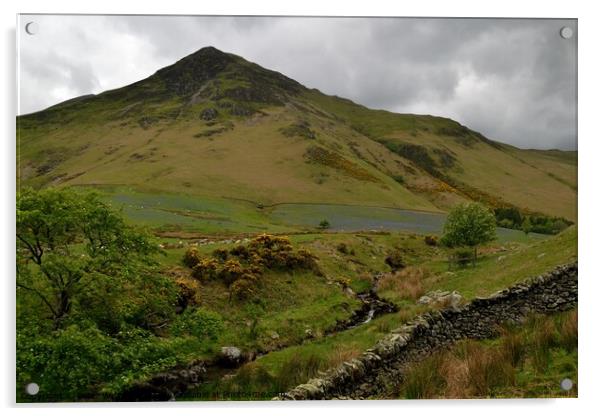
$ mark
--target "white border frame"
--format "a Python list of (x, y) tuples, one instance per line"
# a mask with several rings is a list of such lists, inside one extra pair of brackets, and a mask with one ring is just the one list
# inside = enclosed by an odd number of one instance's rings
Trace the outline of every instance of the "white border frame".
[[(506, 415), (510, 412), (544, 412), (551, 415), (573, 413), (593, 413), (599, 393), (601, 367), (598, 350), (601, 343), (599, 329), (601, 279), (596, 272), (600, 267), (596, 259), (602, 231), (599, 218), (600, 188), (602, 148), (598, 139), (600, 128), (601, 59), (599, 53), (602, 22), (595, 3), (550, 0), (530, 3), (523, 0), (487, 1), (472, 0), (397, 2), (383, 0), (359, 1), (353, 0), (339, 1), (307, 0), (292, 2), (273, 0), (224, 0), (207, 2), (175, 0), (151, 3), (140, 3), (109, 0), (90, 2), (63, 0), (34, 0), (8, 1), (1, 2), (4, 55), (3, 63), (0, 67), (3, 93), (1, 117), (4, 133), (2, 139), (2, 213), (3, 229), (0, 252), (4, 272), (2, 298), (5, 337), (1, 343), (2, 357), (0, 398), (3, 405), (10, 408), (9, 412), (56, 414), (81, 414), (84, 410), (94, 414), (118, 413), (125, 414), (142, 407), (147, 414), (164, 414), (171, 409), (197, 415), (202, 412), (254, 415), (279, 414), (300, 414), (342, 411), (348, 414), (364, 414), (372, 409), (384, 413), (433, 411), (448, 414)], [(580, 288), (579, 399), (463, 400), (366, 402), (232, 403), (201, 402), (161, 404), (65, 404), (14, 406), (15, 367), (14, 356), (15, 351), (14, 248), (15, 155), (16, 76), (15, 30), (16, 13), (40, 13), (129, 14), (192, 14), (281, 15), (479, 17), (546, 17), (579, 19), (579, 139), (579, 221), (585, 225), (579, 228), (579, 255), (581, 274)]]

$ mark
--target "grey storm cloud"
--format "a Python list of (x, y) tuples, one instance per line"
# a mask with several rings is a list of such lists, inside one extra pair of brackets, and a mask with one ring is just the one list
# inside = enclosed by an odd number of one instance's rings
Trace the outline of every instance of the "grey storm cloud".
[[(139, 80), (201, 48), (210, 45), (283, 73), (311, 88), (317, 88), (325, 93), (349, 98), (368, 107), (406, 113), (431, 114), (452, 118), (493, 139), (525, 148), (547, 148), (576, 149), (577, 20), (497, 19), (245, 17), (159, 16), (24, 16), (20, 18), (19, 53), (19, 112), (23, 114), (39, 110), (73, 97), (119, 87)], [(23, 27), (29, 20), (38, 23), (39, 33), (32, 36), (24, 34)], [(563, 26), (570, 26), (576, 34), (570, 39), (564, 39), (558, 34)]]

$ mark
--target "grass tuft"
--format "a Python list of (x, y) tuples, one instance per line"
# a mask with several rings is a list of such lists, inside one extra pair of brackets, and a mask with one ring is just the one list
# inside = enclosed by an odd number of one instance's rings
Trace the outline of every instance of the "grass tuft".
[(388, 274), (379, 281), (379, 289), (385, 291), (391, 291), (396, 293), (400, 298), (405, 299), (415, 300), (424, 294), (423, 280), (430, 276), (430, 272), (428, 270), (421, 267), (408, 267), (403, 270)]
[(524, 327), (511, 326), (502, 328), (499, 339), (478, 341), (469, 339), (456, 344), (451, 350), (438, 352), (424, 360), (411, 366), (407, 371), (398, 397), (411, 399), (446, 398), (523, 397), (575, 397), (577, 393), (575, 386), (570, 392), (561, 391), (559, 384), (561, 379), (570, 378), (576, 383), (577, 341), (577, 311), (570, 311), (551, 316), (534, 316), (529, 319)]

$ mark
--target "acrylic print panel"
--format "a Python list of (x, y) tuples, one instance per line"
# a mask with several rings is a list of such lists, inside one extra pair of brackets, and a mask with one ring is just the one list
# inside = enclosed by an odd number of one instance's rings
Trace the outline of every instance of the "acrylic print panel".
[(19, 107), (17, 121), (17, 298), (16, 396), (18, 402), (482, 398), (577, 397), (577, 181), (576, 80), (577, 21), (568, 19), (507, 19), (20, 15), (18, 22)]

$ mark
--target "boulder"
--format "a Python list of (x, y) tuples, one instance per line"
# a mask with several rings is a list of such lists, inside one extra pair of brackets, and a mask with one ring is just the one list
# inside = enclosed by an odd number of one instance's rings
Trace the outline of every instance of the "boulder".
[(419, 298), (417, 302), (419, 304), (436, 306), (442, 308), (447, 308), (458, 311), (462, 304), (464, 299), (457, 291), (452, 291), (454, 292), (436, 290), (436, 291), (429, 292), (425, 295)]
[(232, 346), (226, 346), (221, 348), (219, 360), (222, 365), (226, 367), (236, 367), (244, 362), (244, 357), (242, 352), (239, 348)]

